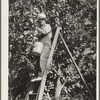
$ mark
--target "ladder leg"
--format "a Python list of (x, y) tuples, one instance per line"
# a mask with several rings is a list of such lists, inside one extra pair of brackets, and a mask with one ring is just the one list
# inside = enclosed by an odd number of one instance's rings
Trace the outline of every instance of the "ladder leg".
[(60, 36), (68, 52), (73, 62), (73, 63), (75, 66), (82, 80), (88, 91), (90, 95), (92, 100), (94, 100), (94, 99), (90, 90), (88, 87), (88, 86), (85, 81), (85, 80), (80, 71), (77, 64), (76, 63), (68, 47), (61, 33), (60, 32)]
[(39, 93), (41, 84), (40, 85), (37, 93), (36, 100), (38, 100)]

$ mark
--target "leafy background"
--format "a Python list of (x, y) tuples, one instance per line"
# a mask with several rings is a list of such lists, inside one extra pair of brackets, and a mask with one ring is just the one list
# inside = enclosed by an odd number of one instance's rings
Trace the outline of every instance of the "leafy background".
[[(49, 23), (53, 29), (53, 38), (55, 33), (56, 28), (54, 27), (59, 26), (63, 27), (61, 32), (79, 68), (92, 94), (95, 99), (96, 99), (96, 39), (97, 33), (96, 35), (97, 27), (96, 21), (97, 7), (96, 0), (25, 0), (9, 0), (9, 70), (8, 68), (9, 74), (9, 99), (15, 100), (15, 99), (19, 94), (21, 99), (22, 100), (26, 97), (25, 96), (29, 90), (31, 76), (34, 72), (35, 60), (34, 54), (33, 56), (31, 51), (32, 45), (35, 40), (33, 36), (31, 40), (30, 38), (31, 34), (32, 36), (34, 32), (34, 25), (36, 24), (37, 20), (37, 16), (40, 12), (44, 12), (46, 14), (47, 18), (47, 23)], [(49, 70), (46, 84), (45, 93), (43, 99), (47, 100), (47, 98), (46, 94), (49, 93), (51, 98), (51, 99), (64, 100), (90, 100), (90, 96), (79, 75), (73, 64), (69, 55), (60, 37), (59, 36), (58, 41), (55, 50), (50, 70)], [(33, 33), (29, 32), (33, 30)]]

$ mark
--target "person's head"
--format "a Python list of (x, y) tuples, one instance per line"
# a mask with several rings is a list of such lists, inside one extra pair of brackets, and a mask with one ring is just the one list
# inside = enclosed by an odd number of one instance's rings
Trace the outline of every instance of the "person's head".
[(46, 15), (44, 13), (40, 13), (38, 16), (38, 19), (41, 25), (45, 25), (46, 19)]

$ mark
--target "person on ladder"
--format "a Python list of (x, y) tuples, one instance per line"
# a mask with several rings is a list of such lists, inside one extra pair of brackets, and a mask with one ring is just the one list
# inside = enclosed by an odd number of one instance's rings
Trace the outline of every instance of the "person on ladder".
[[(34, 36), (38, 35), (38, 41), (42, 43), (43, 43), (44, 46), (41, 54), (39, 58), (39, 62), (38, 60), (35, 68), (35, 71), (38, 77), (34, 78), (31, 80), (32, 82), (39, 81), (42, 79), (42, 76), (44, 72), (46, 65), (48, 57), (50, 52), (51, 44), (52, 33), (52, 29), (49, 23), (48, 25), (46, 22), (46, 15), (44, 13), (40, 13), (38, 16), (38, 20), (40, 24), (40, 26), (37, 26), (36, 24), (35, 28), (35, 32)], [(39, 71), (39, 66), (41, 71), (40, 73)]]

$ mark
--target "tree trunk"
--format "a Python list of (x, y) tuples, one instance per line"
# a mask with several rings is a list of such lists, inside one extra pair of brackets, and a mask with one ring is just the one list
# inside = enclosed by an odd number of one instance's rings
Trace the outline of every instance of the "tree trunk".
[(62, 83), (60, 81), (60, 77), (58, 77), (57, 84), (55, 90), (55, 98), (60, 97), (62, 88)]
[(57, 72), (59, 76), (57, 80), (55, 91), (55, 100), (60, 100), (61, 95), (61, 91), (63, 87), (63, 85), (60, 80), (61, 76), (61, 72), (60, 65), (58, 71), (59, 72)]

